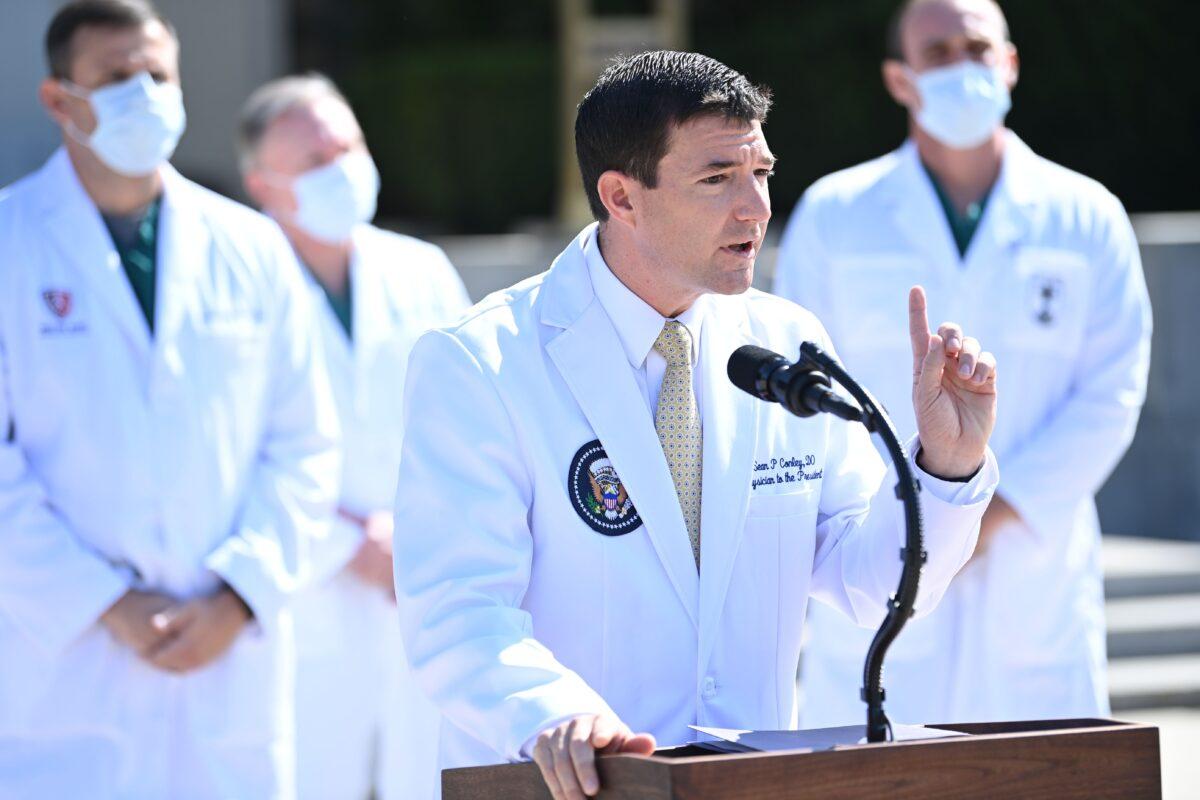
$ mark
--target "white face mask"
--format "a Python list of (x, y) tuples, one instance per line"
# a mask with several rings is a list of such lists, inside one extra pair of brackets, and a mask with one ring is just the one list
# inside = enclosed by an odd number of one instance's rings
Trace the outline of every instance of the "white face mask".
[(88, 91), (63, 81), (69, 93), (88, 100), (96, 117), (97, 126), (90, 135), (82, 133), (73, 123), (68, 123), (67, 131), (74, 138), (90, 148), (103, 163), (115, 172), (131, 177), (139, 177), (151, 174), (171, 157), (187, 123), (180, 88), (171, 82), (156, 83), (148, 72), (142, 71), (124, 81)]
[(1008, 88), (998, 68), (989, 67), (969, 60), (949, 66), (930, 70), (920, 74), (908, 73), (920, 95), (921, 108), (915, 115), (916, 121), (925, 132), (944, 145), (954, 149), (969, 149), (984, 144), (1002, 123), (1012, 104)]
[(346, 154), (327, 164), (298, 175), (290, 184), (298, 207), (290, 220), (312, 237), (327, 243), (335, 244), (347, 241), (356, 225), (368, 222), (374, 217), (380, 185), (380, 176), (369, 154), (361, 150)]

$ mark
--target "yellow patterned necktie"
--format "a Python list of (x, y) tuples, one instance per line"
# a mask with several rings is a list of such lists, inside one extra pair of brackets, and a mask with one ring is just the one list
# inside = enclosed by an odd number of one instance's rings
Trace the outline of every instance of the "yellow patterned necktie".
[(668, 320), (653, 346), (665, 359), (667, 364), (661, 387), (655, 419), (656, 430), (673, 480), (698, 570), (700, 565), (700, 520), (702, 477), (702, 426), (693, 389), (691, 354), (691, 334), (681, 322)]

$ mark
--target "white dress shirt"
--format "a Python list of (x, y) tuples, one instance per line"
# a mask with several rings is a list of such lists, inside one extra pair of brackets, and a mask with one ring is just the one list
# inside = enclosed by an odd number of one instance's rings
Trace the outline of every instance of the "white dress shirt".
[[(663, 316), (622, 283), (607, 264), (600, 250), (597, 233), (593, 233), (584, 244), (585, 259), (596, 296), (615, 327), (629, 363), (633, 369), (636, 380), (647, 402), (647, 407), (653, 419), (656, 413), (659, 395), (667, 364), (665, 358), (653, 346), (669, 318)], [(702, 296), (675, 319), (686, 327), (691, 337), (691, 363), (693, 367), (693, 388), (699, 413), (703, 416), (701, 371), (694, 368), (699, 362), (699, 352), (704, 313), (708, 297)]]

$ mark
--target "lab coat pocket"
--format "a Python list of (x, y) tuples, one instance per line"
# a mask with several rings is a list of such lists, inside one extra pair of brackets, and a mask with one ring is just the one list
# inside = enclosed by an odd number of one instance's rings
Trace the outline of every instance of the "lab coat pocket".
[(1059, 356), (1076, 350), (1082, 344), (1088, 301), (1089, 283), (1086, 257), (1080, 252), (1057, 248), (1025, 247), (1017, 251), (1014, 262), (1013, 279), (1008, 286), (1008, 302), (1004, 304), (1010, 311), (1006, 337), (1016, 349), (1050, 351)]
[(748, 612), (753, 615), (738, 618), (757, 620), (761, 626), (762, 642), (775, 645), (773, 652), (763, 654), (763, 662), (774, 665), (776, 694), (773, 700), (779, 726), (789, 722), (792, 715), (792, 695), (787, 689), (795, 680), (801, 636), (811, 577), (815, 545), (815, 523), (817, 511), (817, 492), (752, 497), (748, 511), (743, 548), (751, 550), (755, 566), (754, 575), (747, 576), (759, 601)]
[[(203, 377), (208, 386), (233, 388), (242, 396), (253, 396), (258, 389), (258, 384), (268, 376), (268, 363), (269, 338), (262, 326), (246, 325), (221, 326), (203, 329), (196, 334), (196, 353), (192, 356), (203, 372)], [(247, 381), (254, 385), (248, 387)]]

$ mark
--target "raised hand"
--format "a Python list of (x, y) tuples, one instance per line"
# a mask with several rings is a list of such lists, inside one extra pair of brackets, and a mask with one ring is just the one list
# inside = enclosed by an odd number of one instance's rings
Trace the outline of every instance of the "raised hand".
[(927, 317), (926, 297), (922, 287), (916, 286), (909, 291), (909, 325), (913, 356), (913, 403), (921, 445), (918, 461), (922, 469), (935, 476), (948, 479), (962, 479), (973, 475), (983, 463), (987, 444), (994, 426), (996, 410), (996, 363), (993, 354), (982, 350), (977, 339), (964, 336), (961, 327), (953, 323), (943, 323), (936, 334), (931, 334)]

